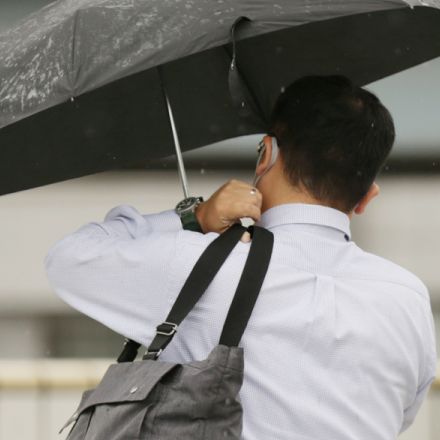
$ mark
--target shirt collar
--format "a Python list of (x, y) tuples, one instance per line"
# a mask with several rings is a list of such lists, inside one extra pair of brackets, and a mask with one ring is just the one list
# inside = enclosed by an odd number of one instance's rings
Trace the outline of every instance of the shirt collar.
[(341, 231), (344, 235), (345, 239), (349, 241), (351, 236), (350, 227), (350, 219), (348, 215), (336, 209), (325, 206), (299, 203), (291, 203), (276, 206), (264, 212), (261, 217), (257, 225), (267, 228), (271, 228), (277, 226), (289, 224), (308, 224), (326, 226)]

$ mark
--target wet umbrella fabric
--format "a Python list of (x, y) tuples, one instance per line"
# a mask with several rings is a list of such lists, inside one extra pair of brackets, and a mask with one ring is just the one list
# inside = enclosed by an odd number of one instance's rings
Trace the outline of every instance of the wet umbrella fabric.
[[(294, 79), (305, 74), (345, 74), (362, 85), (436, 57), (440, 55), (440, 9), (440, 0), (424, 1), (425, 8), (417, 1), (326, 1), (200, 0), (186, 1), (148, 0), (60, 0), (41, 10), (0, 36), (0, 195), (118, 167), (123, 167), (172, 154), (174, 149), (164, 93), (170, 98), (183, 151), (232, 137), (265, 131), (268, 112), (280, 90)], [(241, 80), (230, 69), (232, 56), (231, 29), (239, 17), (247, 17), (236, 28), (236, 60)]]

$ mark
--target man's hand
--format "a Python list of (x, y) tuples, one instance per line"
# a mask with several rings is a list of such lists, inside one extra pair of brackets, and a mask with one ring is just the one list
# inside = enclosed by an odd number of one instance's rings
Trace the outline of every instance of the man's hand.
[[(262, 196), (258, 190), (247, 183), (236, 180), (230, 180), (216, 191), (208, 200), (200, 204), (196, 210), (196, 216), (201, 227), (204, 233), (211, 232), (223, 233), (229, 227), (240, 219), (246, 217), (251, 218), (255, 221), (259, 220), (261, 216)], [(250, 241), (249, 234), (245, 233), (241, 241)]]

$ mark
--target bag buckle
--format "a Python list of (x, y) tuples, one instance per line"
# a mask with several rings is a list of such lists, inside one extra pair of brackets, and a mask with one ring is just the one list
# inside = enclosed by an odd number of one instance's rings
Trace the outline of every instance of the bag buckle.
[(156, 327), (156, 334), (167, 336), (171, 336), (175, 334), (177, 331), (178, 325), (174, 323), (168, 322), (163, 322), (163, 323)]
[(147, 350), (144, 355), (142, 359), (145, 360), (156, 360), (160, 355), (163, 351), (163, 349), (159, 349), (158, 351), (151, 351)]

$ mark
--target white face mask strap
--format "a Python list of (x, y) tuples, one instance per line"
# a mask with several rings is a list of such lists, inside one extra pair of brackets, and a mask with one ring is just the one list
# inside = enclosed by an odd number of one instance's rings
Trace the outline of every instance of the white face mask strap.
[[(279, 149), (276, 138), (275, 137), (271, 137), (272, 145), (272, 149), (271, 160), (268, 166), (264, 172), (261, 175), (257, 176), (256, 172), (255, 174), (253, 182), (253, 186), (256, 186), (262, 177), (272, 168), (276, 161), (278, 156)], [(259, 155), (256, 166), (258, 167), (259, 163), (260, 163), (264, 153), (265, 149), (265, 147), (263, 147), (260, 152)]]

